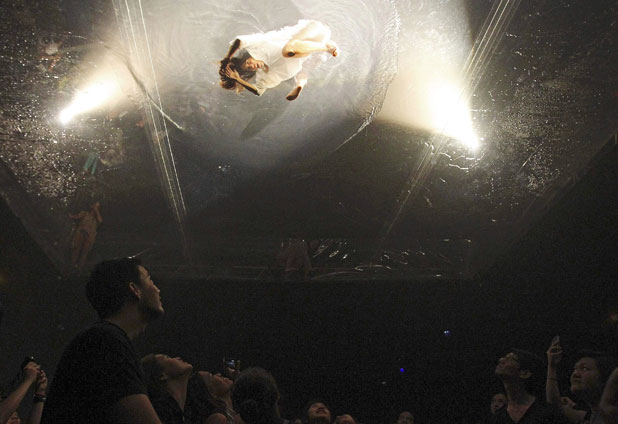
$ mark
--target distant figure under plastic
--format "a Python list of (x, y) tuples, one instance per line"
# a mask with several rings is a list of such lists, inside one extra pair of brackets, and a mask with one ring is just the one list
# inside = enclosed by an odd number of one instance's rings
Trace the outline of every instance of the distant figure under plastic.
[[(232, 42), (227, 55), (220, 63), (219, 73), (221, 78), (220, 85), (224, 88), (240, 92), (245, 88), (258, 96), (263, 94), (267, 89), (275, 87), (284, 81), (294, 77), (295, 81), (295, 86), (286, 97), (290, 101), (295, 100), (299, 95), (307, 81), (307, 76), (303, 69), (303, 63), (314, 53), (328, 52), (335, 57), (339, 54), (336, 44), (330, 40), (331, 32), (329, 28), (320, 22), (312, 20), (299, 20), (295, 26), (287, 26), (279, 30), (239, 36)], [(249, 82), (255, 77), (254, 83)]]

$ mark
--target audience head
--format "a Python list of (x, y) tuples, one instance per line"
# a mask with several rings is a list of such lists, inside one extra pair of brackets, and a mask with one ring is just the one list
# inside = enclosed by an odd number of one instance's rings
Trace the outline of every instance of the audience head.
[(184, 379), (188, 379), (192, 372), (192, 365), (177, 357), (173, 358), (162, 354), (149, 354), (142, 358), (141, 362), (145, 373), (149, 397), (153, 399), (161, 397), (168, 392), (168, 384), (173, 381), (178, 381)]
[(351, 415), (347, 414), (342, 414), (344, 415), (337, 416), (335, 420), (335, 424), (356, 424), (355, 420)]
[(190, 422), (202, 422), (214, 413), (225, 411), (226, 406), (223, 400), (215, 398), (209, 390), (204, 375), (205, 372), (201, 371), (193, 374), (190, 378), (188, 384), (186, 405), (187, 415)]
[(331, 412), (329, 407), (324, 401), (315, 399), (308, 402), (305, 408), (305, 422), (309, 424), (331, 424)]
[(605, 352), (592, 351), (586, 350), (578, 352), (570, 379), (571, 385), (571, 392), (578, 395), (587, 400), (595, 399), (599, 400), (605, 384), (616, 364), (613, 358)]
[(541, 358), (531, 352), (525, 350), (513, 348), (510, 352), (500, 358), (495, 370), (495, 374), (504, 382), (515, 383), (523, 383), (528, 391), (530, 391), (532, 382), (536, 381), (541, 374), (543, 367), (543, 362)]
[(279, 397), (279, 393), (276, 382), (271, 374), (264, 369), (255, 367), (256, 368), (248, 368), (239, 375), (234, 384), (232, 391), (232, 397), (234, 408), (241, 416), (244, 421), (248, 424), (259, 424), (278, 423), (280, 419), (277, 404)]
[(500, 392), (493, 395), (493, 396), (490, 403), (490, 411), (492, 415), (495, 415), (497, 411), (504, 407), (508, 402), (508, 401), (507, 397), (505, 393)]
[(397, 424), (414, 424), (414, 416), (411, 412), (407, 411), (404, 411), (400, 413), (398, 417)]
[(126, 304), (135, 303), (143, 314), (145, 320), (149, 321), (163, 314), (163, 308), (160, 300), (159, 291), (152, 281), (148, 272), (141, 264), (138, 258), (122, 258), (100, 262), (93, 270), (86, 286), (86, 294), (89, 301), (101, 319), (106, 319), (121, 311)]

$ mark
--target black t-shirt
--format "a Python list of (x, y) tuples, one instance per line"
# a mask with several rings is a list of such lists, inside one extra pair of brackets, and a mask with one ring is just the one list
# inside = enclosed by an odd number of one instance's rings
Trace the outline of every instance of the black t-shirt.
[(104, 321), (98, 323), (76, 336), (63, 353), (50, 387), (43, 413), (41, 424), (61, 423), (66, 424), (89, 424), (110, 423), (109, 416), (110, 407), (123, 398), (131, 395), (147, 393), (145, 379), (139, 358), (130, 340), (124, 330), (113, 324)]
[(185, 423), (185, 416), (182, 410), (174, 398), (166, 394), (165, 394), (158, 398), (151, 399), (154, 408), (159, 418), (163, 424), (181, 424)]
[[(517, 424), (568, 424), (568, 422), (558, 409), (552, 405), (537, 399), (530, 406), (521, 419)], [(493, 418), (493, 424), (513, 424), (515, 423), (508, 414), (506, 405), (498, 411), (497, 411)]]

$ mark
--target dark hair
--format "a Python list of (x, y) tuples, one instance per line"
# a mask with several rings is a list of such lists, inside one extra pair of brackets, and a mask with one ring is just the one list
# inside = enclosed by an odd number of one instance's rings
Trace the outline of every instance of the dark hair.
[(140, 276), (138, 267), (141, 263), (139, 259), (135, 258), (123, 258), (104, 261), (95, 266), (86, 287), (86, 295), (89, 302), (96, 311), (101, 319), (104, 319), (119, 311), (125, 302), (132, 297), (128, 285), (131, 281), (140, 285)]
[(226, 408), (224, 401), (214, 398), (208, 389), (205, 382), (200, 374), (196, 372), (189, 378), (187, 389), (187, 396), (185, 406), (185, 414), (190, 422), (201, 422), (212, 414), (219, 413), (225, 414)]
[(240, 92), (244, 87), (235, 80), (229, 77), (224, 73), (228, 65), (229, 65), (231, 69), (237, 71), (242, 79), (246, 81), (252, 78), (256, 73), (256, 71), (247, 70), (243, 70), (242, 66), (247, 59), (252, 57), (246, 50), (243, 50), (241, 56), (237, 57), (225, 58), (220, 62), (220, 66), (219, 73), (221, 81), (220, 82), (221, 87), (228, 89), (235, 89)]
[(617, 366), (616, 359), (607, 352), (602, 351), (584, 350), (579, 350), (574, 358), (574, 364), (581, 359), (587, 357), (591, 358), (594, 360), (599, 371), (599, 383), (602, 389), (603, 388), (613, 370)]
[(529, 378), (525, 379), (525, 387), (528, 392), (536, 396), (541, 394), (544, 378), (543, 380), (544, 361), (538, 355), (526, 350), (516, 348), (512, 348), (511, 351), (517, 355), (521, 371), (525, 370), (530, 371), (531, 375)]
[(279, 398), (279, 393), (276, 382), (272, 375), (262, 368), (255, 367), (249, 368), (242, 372), (235, 382), (232, 391), (232, 398), (235, 410), (239, 412), (243, 420), (248, 424), (261, 424), (278, 423), (280, 418), (277, 407), (277, 402)]
[(539, 373), (542, 372), (544, 364), (543, 360), (537, 355), (529, 351), (521, 349), (516, 348), (512, 348), (511, 351), (517, 355), (519, 364), (521, 370), (527, 370), (531, 372), (533, 376), (537, 377)]
[(156, 358), (156, 354), (151, 353), (145, 356), (140, 360), (145, 374), (147, 391), (150, 399), (157, 399), (162, 397), (167, 392), (165, 382), (161, 378), (163, 375), (163, 370)]

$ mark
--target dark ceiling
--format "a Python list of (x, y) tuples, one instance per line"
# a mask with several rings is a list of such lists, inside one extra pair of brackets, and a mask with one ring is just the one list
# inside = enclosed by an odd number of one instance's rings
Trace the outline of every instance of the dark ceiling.
[[(3, 198), (58, 269), (67, 268), (71, 215), (100, 200), (103, 219), (89, 263), (105, 257), (138, 254), (164, 275), (200, 278), (207, 276), (271, 279), (268, 269), (281, 241), (294, 231), (321, 243), (313, 258), (317, 279), (385, 279), (418, 278), (470, 279), (493, 263), (593, 166), (618, 126), (618, 1), (400, 1), (374, 0), (329, 2), (271, 1), (259, 3), (238, 1), (153, 1), (144, 6), (137, 1), (9, 0), (2, 2), (0, 72), (0, 188)], [(330, 25), (343, 54), (322, 64), (297, 102), (282, 100), (289, 87), (277, 87), (259, 98), (220, 90), (215, 66), (236, 34), (276, 29), (308, 15)], [(438, 75), (444, 68), (454, 68), (459, 87), (454, 102), (462, 102), (480, 145), (468, 148), (453, 134), (400, 118), (399, 111), (421, 116), (427, 107), (402, 100), (423, 91), (429, 84), (415, 77), (425, 68)], [(112, 75), (121, 93), (89, 111), (83, 110), (64, 126), (58, 120), (58, 113), (94, 80)], [(96, 169), (82, 170), (88, 158), (95, 158)]]

